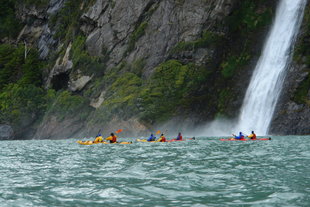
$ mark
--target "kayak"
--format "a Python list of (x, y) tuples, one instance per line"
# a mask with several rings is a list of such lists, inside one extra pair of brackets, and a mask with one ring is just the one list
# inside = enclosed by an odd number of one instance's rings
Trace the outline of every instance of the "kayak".
[(184, 139), (180, 140), (174, 139), (170, 140), (167, 140), (167, 142), (171, 142), (180, 141), (187, 141)]
[(271, 138), (264, 138), (250, 139), (241, 139), (229, 138), (227, 139), (220, 139), (220, 141), (262, 141), (271, 140)]
[(78, 144), (84, 145), (88, 145), (103, 144), (132, 144), (132, 142), (118, 142), (114, 143), (104, 142), (106, 141), (102, 142), (95, 143), (92, 141), (77, 141)]
[[(178, 139), (166, 140), (166, 142), (184, 141), (189, 140), (195, 140), (195, 138), (187, 138), (189, 139), (176, 140)], [(148, 141), (145, 139), (138, 139), (135, 141), (140, 142), (160, 142), (158, 140), (154, 141)]]
[(175, 139), (169, 140), (167, 140), (167, 142), (171, 142), (180, 141), (195, 140), (195, 137), (191, 138), (188, 138), (180, 140)]
[(135, 141), (140, 142), (160, 142), (158, 141), (148, 141), (145, 139), (138, 139)]

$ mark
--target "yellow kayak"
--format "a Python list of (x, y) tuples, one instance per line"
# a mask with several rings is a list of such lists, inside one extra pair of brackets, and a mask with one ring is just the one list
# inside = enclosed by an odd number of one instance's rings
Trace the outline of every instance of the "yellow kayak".
[(158, 141), (148, 141), (145, 139), (138, 139), (135, 141), (140, 142), (160, 142)]
[(114, 143), (104, 142), (106, 141), (102, 142), (98, 142), (94, 143), (93, 141), (80, 141), (80, 140), (76, 142), (79, 144), (83, 145), (87, 145), (102, 144), (132, 144), (132, 142), (120, 142)]

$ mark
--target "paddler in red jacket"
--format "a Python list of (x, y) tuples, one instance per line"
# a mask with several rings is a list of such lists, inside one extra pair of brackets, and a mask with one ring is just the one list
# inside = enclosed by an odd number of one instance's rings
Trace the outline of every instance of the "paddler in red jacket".
[(158, 142), (166, 142), (166, 137), (165, 139), (164, 134), (161, 134), (160, 139), (159, 137)]
[(110, 136), (105, 139), (110, 141), (110, 143), (116, 143), (117, 141), (117, 137), (118, 136), (114, 135), (114, 133), (111, 133), (111, 136)]
[(255, 135), (254, 131), (250, 132), (253, 134), (247, 136), (249, 137), (249, 138), (253, 140), (256, 140), (256, 133)]

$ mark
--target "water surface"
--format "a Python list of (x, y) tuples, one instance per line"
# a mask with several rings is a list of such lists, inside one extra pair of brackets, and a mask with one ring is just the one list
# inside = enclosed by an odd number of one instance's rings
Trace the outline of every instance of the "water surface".
[(285, 137), (273, 137), (272, 141), (230, 142), (220, 141), (216, 138), (210, 138), (202, 137), (195, 141), (190, 141), (167, 143), (134, 143), (130, 145), (99, 145), (85, 146), (76, 144), (74, 139), (58, 140), (2, 141), (0, 153), (0, 206), (118, 206), (234, 206), (310, 206), (310, 136), (287, 136)]

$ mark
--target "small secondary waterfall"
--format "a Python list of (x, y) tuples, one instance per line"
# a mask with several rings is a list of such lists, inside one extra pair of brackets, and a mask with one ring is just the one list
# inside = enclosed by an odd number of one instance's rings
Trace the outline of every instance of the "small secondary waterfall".
[(249, 133), (253, 130), (259, 135), (267, 135), (273, 115), (282, 87), (287, 69), (291, 59), (291, 55), (294, 43), (300, 27), (303, 17), (304, 10), (308, 0), (281, 0), (277, 10), (275, 21), (265, 44), (264, 49), (255, 69), (244, 99), (239, 120), (235, 128), (235, 132), (240, 131), (245, 133)]

